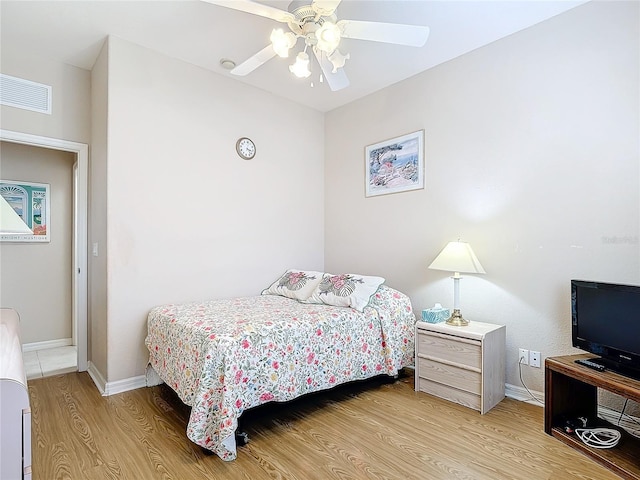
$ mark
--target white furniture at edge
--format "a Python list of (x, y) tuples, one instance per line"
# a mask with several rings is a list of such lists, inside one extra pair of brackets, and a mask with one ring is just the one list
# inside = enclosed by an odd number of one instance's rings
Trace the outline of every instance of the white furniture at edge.
[(25, 370), (23, 360), (20, 336), (20, 321), (17, 313), (14, 309), (2, 308), (0, 312), (0, 468), (0, 479), (5, 480), (31, 479), (31, 415)]
[(471, 321), (467, 326), (451, 326), (444, 323), (429, 323), (418, 321), (416, 325), (416, 355), (415, 390), (425, 392), (479, 411), (483, 414), (489, 411), (505, 397), (505, 352), (506, 326)]

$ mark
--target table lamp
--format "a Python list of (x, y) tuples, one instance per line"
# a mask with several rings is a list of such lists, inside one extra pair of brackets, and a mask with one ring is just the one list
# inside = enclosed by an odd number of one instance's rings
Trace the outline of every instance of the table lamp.
[(457, 241), (453, 242), (449, 242), (429, 266), (428, 269), (433, 269), (454, 272), (453, 278), (454, 282), (454, 307), (453, 312), (450, 317), (446, 320), (446, 324), (457, 326), (464, 326), (468, 325), (469, 321), (463, 318), (460, 311), (459, 300), (459, 280), (462, 278), (459, 273), (486, 273), (469, 244), (464, 242)]

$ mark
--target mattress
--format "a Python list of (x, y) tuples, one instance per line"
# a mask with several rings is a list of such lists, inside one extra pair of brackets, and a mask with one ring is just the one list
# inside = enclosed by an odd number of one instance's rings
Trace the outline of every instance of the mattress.
[(180, 304), (168, 304), (153, 308), (148, 315), (148, 334), (145, 342), (150, 354), (150, 364), (164, 382), (168, 384), (191, 409), (186, 435), (191, 441), (214, 452), (224, 460), (234, 460), (237, 454), (234, 435), (240, 416), (244, 410), (272, 401), (282, 402), (291, 400), (305, 394), (331, 388), (343, 383), (383, 374), (395, 376), (402, 367), (413, 364), (415, 319), (408, 296), (382, 284), (361, 313), (353, 308), (304, 303), (277, 295), (265, 295)]

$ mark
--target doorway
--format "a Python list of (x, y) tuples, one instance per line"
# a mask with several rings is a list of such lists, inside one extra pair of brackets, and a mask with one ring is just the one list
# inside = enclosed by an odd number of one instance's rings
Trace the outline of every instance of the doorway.
[(0, 141), (64, 151), (75, 154), (76, 160), (74, 164), (73, 187), (73, 200), (72, 279), (72, 335), (77, 347), (77, 365), (78, 371), (87, 371), (88, 329), (88, 267), (87, 254), (88, 232), (88, 145), (80, 143), (4, 130), (0, 130)]

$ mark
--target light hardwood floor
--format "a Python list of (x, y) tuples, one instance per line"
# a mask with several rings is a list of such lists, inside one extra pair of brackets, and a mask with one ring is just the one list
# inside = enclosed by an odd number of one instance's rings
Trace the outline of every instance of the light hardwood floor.
[(239, 449), (237, 461), (224, 462), (216, 456), (205, 455), (201, 449), (185, 437), (188, 410), (166, 386), (145, 388), (107, 397), (101, 397), (87, 373), (74, 373), (28, 381), (33, 417), (33, 480), (74, 479), (226, 479), (319, 479), (477, 479), (496, 480), (579, 479), (606, 480), (619, 478), (591, 460), (544, 433), (542, 408), (506, 398), (486, 415), (413, 390), (413, 371), (408, 369), (397, 382), (367, 381), (308, 396), (291, 403), (261, 407), (245, 413), (246, 430), (252, 441)]

